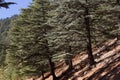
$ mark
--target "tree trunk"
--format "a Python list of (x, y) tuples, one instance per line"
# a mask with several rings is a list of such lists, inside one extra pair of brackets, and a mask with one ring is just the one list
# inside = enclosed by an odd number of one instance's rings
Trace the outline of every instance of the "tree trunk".
[(73, 68), (72, 58), (71, 51), (71, 46), (68, 46), (67, 50), (66, 48), (66, 53), (68, 53), (65, 57), (65, 61), (66, 65), (70, 66), (69, 67), (69, 70), (72, 70)]
[(45, 80), (44, 71), (41, 71), (42, 79), (43, 80)]
[(73, 68), (72, 57), (71, 50), (72, 52), (71, 47), (70, 45), (68, 48), (68, 53), (70, 53), (69, 64), (69, 69), (72, 70)]
[[(53, 80), (57, 80), (57, 78), (54, 71), (54, 63), (52, 61), (52, 57), (50, 57), (51, 52), (50, 54), (49, 49), (49, 47), (47, 46), (45, 47), (47, 51), (46, 50), (47, 55), (46, 53), (46, 59), (47, 57), (50, 67), (50, 71), (53, 78)], [(46, 43), (48, 46), (48, 41), (46, 39)]]
[[(94, 65), (95, 63), (94, 58), (92, 52), (91, 39), (90, 26), (90, 18), (88, 17), (89, 15), (89, 9), (87, 5), (85, 8), (84, 16), (85, 18), (84, 19), (87, 33), (86, 36), (87, 34), (87, 49), (88, 57), (90, 61), (90, 65)], [(86, 0), (86, 4), (87, 4), (87, 0)]]
[(53, 80), (57, 80), (57, 78), (54, 71), (54, 64), (51, 59), (52, 58), (47, 59), (49, 60), (49, 62), (51, 74), (53, 76)]
[(69, 59), (69, 69), (72, 70), (73, 68), (73, 66), (72, 59)]
[(120, 5), (120, 0), (116, 0), (116, 4)]

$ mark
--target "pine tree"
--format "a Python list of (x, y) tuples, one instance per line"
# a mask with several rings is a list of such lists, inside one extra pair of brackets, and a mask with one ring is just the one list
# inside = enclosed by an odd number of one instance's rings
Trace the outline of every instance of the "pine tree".
[[(79, 30), (85, 30), (81, 28), (79, 24), (78, 25), (79, 20), (75, 20), (79, 14), (76, 15), (76, 11), (78, 10), (74, 10), (79, 8), (75, 7), (79, 5), (79, 2), (77, 5), (77, 1), (78, 0), (74, 1), (70, 0), (72, 1), (66, 2), (65, 3), (62, 8), (63, 10), (62, 9), (61, 13), (57, 13), (60, 15), (56, 16), (59, 18), (57, 18), (57, 22), (59, 22), (58, 25), (59, 23), (59, 27), (58, 26), (59, 31), (56, 31), (59, 35), (56, 36), (62, 37), (57, 39), (60, 40), (60, 39), (62, 40), (62, 44), (61, 46), (65, 46), (66, 47), (65, 45), (68, 45), (69, 48), (70, 46), (74, 49), (75, 49), (74, 46), (78, 48), (80, 48), (80, 45), (82, 48), (82, 44), (84, 46), (82, 43), (82, 40), (86, 39), (84, 37), (83, 39), (81, 38), (84, 34), (83, 31), (79, 32)], [(86, 27), (88, 27), (90, 26), (88, 26), (89, 24), (88, 22), (88, 25), (86, 21)], [(90, 45), (88, 49), (91, 50), (90, 48), (92, 47)], [(85, 14), (85, 16), (88, 15), (90, 14)], [(84, 19), (81, 19), (81, 21), (83, 20), (84, 22)], [(61, 42), (60, 44), (57, 44), (60, 46)], [(60, 23), (62, 25), (60, 26)], [(62, 27), (63, 28), (59, 28), (61, 27)], [(70, 64), (71, 66), (71, 61)], [(87, 29), (89, 28), (85, 28)], [(87, 44), (89, 44), (88, 42)], [(69, 53), (71, 53), (70, 51)], [(92, 56), (91, 54), (90, 56)], [(93, 58), (92, 59), (93, 61)]]
[[(56, 40), (55, 38), (53, 39), (57, 42), (56, 43), (61, 41), (62, 43), (58, 43), (59, 46), (61, 45), (62, 46), (64, 45), (65, 46), (63, 47), (60, 47), (61, 48), (67, 47), (65, 45), (68, 45), (71, 43), (72, 43), (70, 36), (72, 36), (74, 39), (75, 43), (77, 43), (77, 45), (75, 44), (74, 46), (80, 45), (78, 46), (86, 45), (86, 47), (87, 51), (89, 60), (91, 65), (95, 64), (95, 62), (93, 56), (92, 47), (92, 43), (95, 43), (96, 39), (98, 43), (98, 41), (102, 40), (100, 39), (104, 40), (110, 38), (111, 36), (114, 37), (114, 34), (111, 34), (112, 32), (117, 30), (118, 28), (116, 20), (117, 20), (117, 17), (114, 15), (116, 11), (119, 13), (118, 9), (116, 10), (115, 11), (116, 7), (110, 5), (114, 3), (114, 1), (109, 2), (105, 0), (97, 0), (99, 1), (91, 0), (68, 0), (63, 2), (65, 3), (61, 4), (57, 17), (56, 15), (56, 21), (57, 25), (56, 24), (54, 25), (59, 27), (56, 28), (55, 35), (56, 33)], [(73, 36), (70, 34), (74, 34), (77, 33), (76, 35), (80, 36), (76, 39), (74, 35)], [(84, 41), (84, 45), (82, 44)], [(57, 36), (58, 36), (60, 37), (57, 38)], [(66, 43), (63, 43), (64, 41)], [(111, 19), (112, 16), (112, 21)], [(79, 41), (78, 43), (76, 42)], [(69, 39), (68, 37), (69, 35)]]
[(9, 47), (9, 49), (7, 49), (8, 54), (7, 55), (6, 61), (9, 66), (11, 66), (11, 65), (16, 68), (19, 72), (20, 75), (39, 75), (42, 71), (42, 74), (48, 68), (43, 68), (43, 66), (48, 67), (47, 64), (51, 64), (50, 65), (51, 74), (53, 75), (53, 80), (56, 80), (56, 77), (54, 72), (54, 68), (52, 60), (52, 54), (50, 53), (47, 39), (45, 37), (46, 32), (51, 28), (50, 26), (46, 24), (47, 20), (52, 17), (48, 14), (50, 10), (53, 10), (50, 8), (50, 4), (48, 0), (33, 0), (33, 2), (31, 6), (28, 6), (30, 7), (26, 9), (22, 9), (22, 12), (16, 21), (13, 22), (13, 26), (10, 30), (9, 32), (9, 36), (11, 43)]

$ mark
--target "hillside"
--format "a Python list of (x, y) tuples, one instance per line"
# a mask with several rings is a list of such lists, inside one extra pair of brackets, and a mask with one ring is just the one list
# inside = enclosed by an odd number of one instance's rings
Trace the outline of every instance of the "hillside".
[(0, 28), (0, 36), (1, 40), (0, 41), (1, 45), (0, 62), (1, 63), (0, 68), (0, 80), (27, 80), (25, 79), (32, 80), (113, 80), (119, 78), (119, 70), (117, 70), (119, 67), (120, 47), (119, 43), (120, 27), (120, 4), (119, 0), (111, 0), (113, 1), (105, 0), (52, 0), (52, 2), (49, 0), (32, 0), (32, 3), (26, 8), (21, 10), (21, 12), (16, 19), (12, 21), (8, 18), (2, 21)]
[[(83, 52), (78, 55), (73, 59), (74, 69), (71, 71), (67, 69), (69, 67), (63, 62), (62, 62), (58, 64), (56, 69), (55, 72), (59, 79), (60, 80), (118, 80), (120, 79), (119, 75), (120, 77), (120, 52), (119, 54), (120, 50), (120, 45), (118, 45), (118, 41), (116, 37), (115, 39), (112, 39), (101, 44), (97, 44), (101, 47), (96, 47), (96, 46), (92, 49), (94, 49), (94, 55), (96, 62), (97, 62), (95, 66), (91, 66), (91, 68), (88, 64), (87, 66), (87, 60), (86, 62), (87, 55), (85, 53), (87, 52)], [(48, 72), (47, 74), (45, 74), (46, 79), (44, 80), (52, 80), (52, 78)], [(38, 78), (40, 79), (35, 79), (38, 80), (42, 80), (42, 78)], [(31, 79), (33, 78), (29, 79), (27, 80), (33, 80)]]
[(7, 33), (9, 29), (11, 26), (11, 20), (12, 22), (15, 18), (16, 20), (17, 15), (15, 15), (9, 18), (1, 19), (0, 20), (0, 44), (5, 44), (6, 43), (5, 40), (6, 42)]
[(9, 29), (11, 26), (11, 21), (17, 18), (17, 15), (15, 15), (9, 18), (1, 19), (0, 20), (0, 66), (4, 63), (6, 54), (5, 48), (7, 44), (8, 46), (9, 41), (7, 37), (8, 33), (7, 35)]

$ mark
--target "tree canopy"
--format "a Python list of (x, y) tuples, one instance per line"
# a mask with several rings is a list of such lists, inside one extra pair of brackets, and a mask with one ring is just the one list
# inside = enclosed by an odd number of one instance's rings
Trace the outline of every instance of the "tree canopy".
[[(8, 79), (15, 80), (19, 78), (24, 79), (29, 76), (33, 76), (35, 77), (41, 75), (42, 75), (43, 79), (45, 79), (44, 73), (49, 72), (50, 72), (53, 78), (53, 80), (57, 80), (57, 77), (55, 72), (56, 66), (57, 65), (58, 65), (60, 61), (64, 61), (69, 66), (69, 70), (73, 70), (74, 68), (73, 64), (72, 64), (74, 56), (76, 56), (82, 51), (87, 51), (88, 58), (88, 62), (89, 66), (95, 65), (96, 64), (96, 60), (94, 59), (93, 50), (93, 45), (95, 45), (106, 40), (114, 38), (119, 34), (120, 30), (119, 25), (120, 25), (119, 20), (120, 22), (120, 11), (119, 0), (33, 0), (33, 1), (29, 7), (25, 9), (22, 9), (20, 14), (19, 14), (17, 18), (13, 19), (12, 20), (8, 18), (4, 20), (0, 20), (1, 25), (0, 26), (0, 38), (1, 36), (0, 42), (5, 45), (4, 46), (0, 46), (0, 51), (1, 55), (0, 58), (0, 62), (2, 62), (5, 67), (5, 73), (10, 73), (8, 74), (7, 75)], [(3, 7), (8, 8), (9, 4), (15, 4), (13, 3), (5, 2), (4, 0), (0, 0), (0, 6)], [(5, 55), (2, 54), (5, 53)], [(3, 26), (8, 26), (6, 27)]]

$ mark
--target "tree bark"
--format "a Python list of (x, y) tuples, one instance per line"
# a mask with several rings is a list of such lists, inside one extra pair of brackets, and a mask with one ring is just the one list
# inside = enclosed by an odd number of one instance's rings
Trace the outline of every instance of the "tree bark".
[[(94, 65), (95, 63), (94, 58), (92, 52), (91, 38), (90, 25), (89, 11), (89, 10), (88, 6), (85, 7), (84, 16), (85, 17), (84, 20), (87, 33), (86, 36), (87, 34), (87, 41), (86, 39), (87, 43), (87, 49), (88, 57), (90, 61), (90, 65)], [(87, 0), (86, 0), (86, 4), (87, 4)]]
[(44, 71), (41, 71), (42, 79), (43, 80), (45, 80)]
[(72, 49), (71, 51), (71, 45), (70, 47), (69, 45), (68, 50), (67, 52), (71, 55), (68, 56), (70, 56), (69, 61), (69, 69), (72, 70), (73, 68), (72, 57), (71, 53)]
[(116, 0), (116, 4), (120, 5), (120, 0)]
[(72, 59), (69, 59), (69, 70), (72, 70), (73, 68), (73, 66)]
[(54, 64), (51, 59), (52, 58), (47, 59), (49, 60), (49, 62), (51, 74), (53, 76), (53, 80), (57, 80), (57, 78), (54, 71)]

